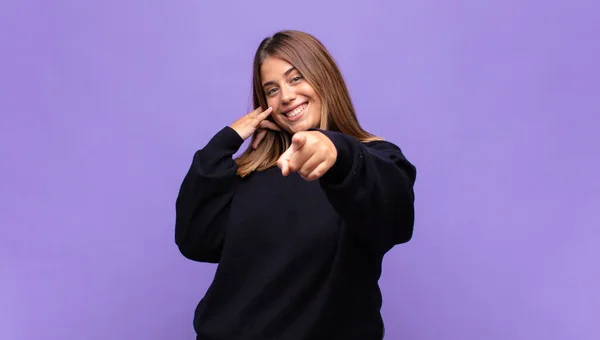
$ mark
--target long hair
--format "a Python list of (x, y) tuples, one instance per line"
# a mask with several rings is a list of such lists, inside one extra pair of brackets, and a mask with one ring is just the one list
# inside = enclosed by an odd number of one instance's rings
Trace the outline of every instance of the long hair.
[[(293, 30), (285, 30), (263, 40), (256, 51), (253, 64), (253, 104), (255, 108), (260, 107), (264, 110), (268, 108), (261, 78), (261, 65), (268, 56), (284, 60), (296, 68), (303, 77), (313, 88), (320, 98), (322, 109), (319, 129), (340, 132), (353, 137), (362, 142), (367, 142), (382, 139), (365, 131), (358, 122), (353, 104), (343, 77), (335, 61), (328, 51), (320, 41), (310, 34)], [(264, 138), (255, 150), (251, 145), (235, 160), (238, 166), (237, 174), (243, 177), (254, 171), (262, 171), (275, 165), (279, 157), (291, 144), (291, 135), (284, 131), (280, 132), (268, 130)], [(270, 115), (269, 120), (274, 121)]]

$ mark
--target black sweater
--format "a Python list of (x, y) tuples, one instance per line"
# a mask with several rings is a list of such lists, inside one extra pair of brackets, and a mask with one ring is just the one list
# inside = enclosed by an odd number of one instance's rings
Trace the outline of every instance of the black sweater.
[(333, 167), (319, 180), (310, 182), (293, 173), (285, 178), (277, 166), (242, 178), (236, 175), (237, 166), (232, 157), (244, 143), (241, 137), (231, 128), (225, 127), (211, 139), (205, 147), (195, 153), (189, 170), (182, 183), (176, 203), (175, 240), (182, 254), (193, 261), (218, 263), (214, 280), (195, 311), (194, 327), (201, 340), (316, 339), (368, 340), (383, 338), (384, 329), (380, 311), (382, 300), (378, 283), (384, 254), (396, 244), (407, 242), (412, 237), (414, 217), (413, 192), (416, 170), (405, 158), (398, 147), (386, 141), (363, 143), (337, 132), (321, 131), (332, 140), (338, 151), (338, 158)]

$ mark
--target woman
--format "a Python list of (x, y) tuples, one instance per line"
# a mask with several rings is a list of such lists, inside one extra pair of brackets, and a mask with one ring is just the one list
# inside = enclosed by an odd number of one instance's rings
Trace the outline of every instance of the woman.
[[(195, 311), (194, 326), (199, 339), (344, 339), (382, 339), (384, 331), (380, 310), (382, 300), (378, 283), (384, 254), (395, 245), (410, 241), (413, 232), (415, 167), (407, 161), (398, 147), (366, 132), (359, 125), (342, 75), (325, 47), (311, 35), (296, 31), (282, 31), (262, 41), (255, 55), (253, 85), (255, 110), (222, 129), (204, 147), (195, 153), (190, 169), (183, 181), (176, 204), (176, 242), (182, 254), (191, 260), (218, 264), (213, 282)], [(233, 156), (250, 136), (253, 141), (242, 155), (234, 161)]]

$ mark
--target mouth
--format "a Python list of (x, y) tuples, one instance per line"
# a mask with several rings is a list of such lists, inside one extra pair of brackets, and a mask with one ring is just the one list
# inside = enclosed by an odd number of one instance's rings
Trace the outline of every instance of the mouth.
[(295, 120), (299, 119), (306, 109), (308, 105), (308, 103), (303, 103), (288, 111), (281, 113), (285, 116), (290, 120)]

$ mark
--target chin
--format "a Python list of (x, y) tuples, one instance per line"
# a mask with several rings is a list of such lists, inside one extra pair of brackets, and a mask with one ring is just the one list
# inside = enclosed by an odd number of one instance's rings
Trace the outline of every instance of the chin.
[(311, 119), (302, 119), (291, 124), (289, 121), (281, 120), (277, 122), (279, 126), (289, 133), (292, 134), (303, 131), (306, 131), (312, 128), (319, 128), (319, 123), (318, 119)]
[(312, 127), (308, 124), (304, 123), (300, 123), (295, 126), (290, 126), (289, 129), (292, 134), (303, 131), (306, 131), (310, 129)]

